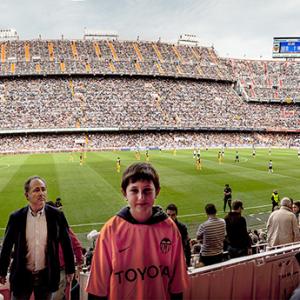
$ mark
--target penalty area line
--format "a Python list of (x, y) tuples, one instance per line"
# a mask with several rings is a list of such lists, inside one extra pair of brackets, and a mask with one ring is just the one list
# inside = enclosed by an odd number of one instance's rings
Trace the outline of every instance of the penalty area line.
[(90, 223), (76, 224), (70, 225), (70, 227), (81, 227), (88, 226), (99, 225), (103, 225), (107, 222), (98, 222), (94, 223)]

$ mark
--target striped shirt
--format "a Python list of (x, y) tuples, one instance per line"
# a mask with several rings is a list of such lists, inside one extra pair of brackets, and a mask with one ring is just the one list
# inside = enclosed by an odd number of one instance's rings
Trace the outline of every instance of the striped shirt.
[(197, 232), (197, 239), (202, 240), (201, 253), (202, 256), (214, 256), (223, 253), (223, 243), (225, 238), (226, 232), (226, 224), (224, 220), (216, 217), (209, 217), (207, 221), (200, 225)]

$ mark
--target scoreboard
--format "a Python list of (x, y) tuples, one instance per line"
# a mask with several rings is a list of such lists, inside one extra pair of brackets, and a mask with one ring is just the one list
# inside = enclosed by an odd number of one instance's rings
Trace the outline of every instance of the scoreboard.
[(275, 58), (300, 58), (300, 37), (274, 37), (273, 42), (273, 50), (272, 57)]

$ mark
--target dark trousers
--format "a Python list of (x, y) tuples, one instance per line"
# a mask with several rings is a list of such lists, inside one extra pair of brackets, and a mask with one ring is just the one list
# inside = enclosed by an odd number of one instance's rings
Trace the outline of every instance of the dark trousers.
[(231, 208), (231, 198), (228, 199), (224, 198), (224, 208), (223, 209), (225, 213), (226, 210), (226, 206), (228, 201), (228, 205), (231, 212), (232, 209)]
[(18, 291), (18, 288), (16, 288), (17, 294), (13, 292), (12, 291), (11, 300), (29, 300), (32, 293), (33, 291), (35, 299), (36, 300), (50, 300), (53, 293), (49, 290), (48, 286), (48, 282), (47, 269), (34, 273), (28, 272), (26, 280), (28, 280), (28, 285), (24, 291)]
[(272, 203), (272, 212), (273, 212), (275, 207), (280, 205), (278, 204), (280, 203), (278, 203), (273, 200)]
[(235, 258), (244, 256), (248, 255), (248, 248), (236, 248), (229, 245), (227, 251), (228, 249), (228, 251), (230, 258)]
[(219, 263), (223, 261), (223, 253), (220, 254), (212, 256), (202, 256), (201, 254), (201, 260), (205, 266), (214, 264)]

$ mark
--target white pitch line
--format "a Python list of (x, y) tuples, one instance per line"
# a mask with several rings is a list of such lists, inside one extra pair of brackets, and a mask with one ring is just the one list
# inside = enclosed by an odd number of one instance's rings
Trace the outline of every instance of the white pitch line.
[(10, 165), (8, 164), (3, 165), (1, 166), (0, 164), (0, 169), (6, 169), (10, 167)]
[(84, 226), (99, 225), (103, 225), (107, 222), (95, 222), (97, 223), (92, 223), (78, 224), (70, 225), (70, 227), (79, 227)]
[(252, 209), (260, 208), (265, 207), (271, 207), (271, 203), (270, 205), (264, 205), (252, 207), (248, 207), (244, 208), (245, 210)]
[[(80, 224), (68, 225), (71, 227), (79, 227), (86, 226), (103, 225), (107, 222), (97, 222), (95, 223), (86, 223)], [(3, 230), (3, 232), (6, 228), (0, 228), (0, 230)]]
[[(90, 225), (102, 225), (106, 223), (107, 222), (100, 222), (96, 223), (87, 223), (83, 224), (69, 225), (72, 227), (89, 226)], [(179, 215), (178, 218), (182, 218), (189, 217), (199, 216), (206, 215), (205, 213), (199, 213), (197, 214), (193, 214)], [(248, 209), (253, 209), (265, 207), (269, 207), (271, 205), (264, 205), (260, 206), (257, 206), (253, 207), (245, 208), (245, 210)]]
[[(78, 224), (70, 225), (70, 227), (74, 227), (91, 226), (99, 225), (103, 225), (107, 222), (98, 222), (94, 223), (88, 223)], [(199, 213), (197, 214), (193, 214), (179, 215), (178, 218), (192, 217), (206, 215), (205, 213)], [(254, 207), (245, 208), (245, 210), (249, 209), (253, 209), (265, 207), (269, 207), (271, 205), (264, 205), (260, 206), (256, 206)], [(0, 230), (5, 230), (5, 228), (0, 228)]]
[[(200, 213), (196, 214), (193, 214), (179, 215), (178, 218), (191, 217), (195, 216), (206, 215), (205, 213)], [(266, 207), (270, 207), (270, 205), (260, 205), (262, 206), (248, 207), (244, 209), (246, 210), (260, 208)]]

